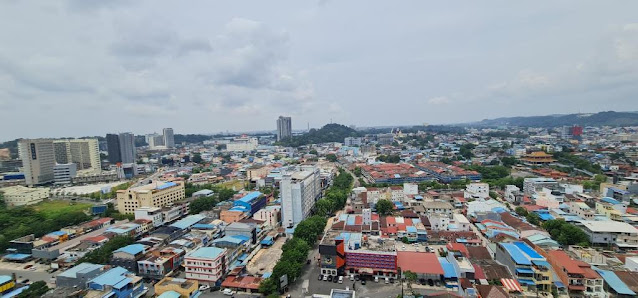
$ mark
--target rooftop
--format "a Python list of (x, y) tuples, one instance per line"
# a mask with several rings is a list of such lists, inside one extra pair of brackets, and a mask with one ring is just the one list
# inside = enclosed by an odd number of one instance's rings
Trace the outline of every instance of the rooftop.
[(114, 251), (117, 252), (124, 252), (133, 255), (135, 255), (144, 251), (145, 246), (141, 244), (132, 244), (120, 248)]
[(227, 250), (219, 248), (213, 247), (202, 247), (198, 249), (191, 252), (187, 254), (187, 257), (204, 258), (216, 259), (217, 258)]
[(103, 265), (87, 263), (82, 263), (78, 265), (65, 271), (57, 275), (60, 276), (70, 278), (76, 278), (78, 274), (88, 273), (89, 272), (102, 269), (105, 266)]
[(401, 270), (406, 271), (408, 270), (417, 273), (430, 274), (434, 274), (443, 275), (444, 271), (435, 253), (417, 252), (399, 251), (397, 254), (397, 266), (401, 268)]
[(615, 221), (593, 221), (589, 220), (587, 221), (582, 221), (581, 224), (589, 230), (593, 232), (606, 232), (625, 233), (638, 234), (638, 230), (633, 226), (627, 223)]

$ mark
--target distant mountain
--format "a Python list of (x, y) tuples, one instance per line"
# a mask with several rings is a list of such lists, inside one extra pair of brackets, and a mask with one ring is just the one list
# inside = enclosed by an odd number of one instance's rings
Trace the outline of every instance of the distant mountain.
[(609, 111), (590, 114), (574, 114), (554, 115), (542, 116), (520, 117), (508, 117), (493, 119), (487, 119), (477, 122), (466, 124), (474, 126), (513, 126), (536, 127), (551, 127), (575, 125), (588, 126), (634, 126), (638, 125), (638, 112), (620, 112)]
[(294, 136), (290, 139), (281, 141), (280, 144), (284, 146), (290, 146), (295, 147), (303, 145), (324, 143), (331, 142), (343, 142), (346, 137), (358, 137), (362, 134), (349, 127), (339, 124), (328, 124), (319, 129), (312, 129), (308, 132), (299, 136)]

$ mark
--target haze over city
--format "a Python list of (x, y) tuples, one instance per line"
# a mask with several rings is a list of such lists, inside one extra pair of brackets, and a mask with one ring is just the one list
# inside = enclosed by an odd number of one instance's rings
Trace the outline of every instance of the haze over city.
[(638, 24), (635, 15), (638, 5), (635, 1), (620, 1), (612, 5), (599, 1), (537, 1), (526, 3), (503, 1), (445, 3), (416, 1), (397, 2), (364, 1), (196, 1), (186, 4), (172, 1), (3, 1), (0, 5), (0, 45), (0, 117), (6, 123), (21, 123), (1, 132), (3, 141), (23, 137), (51, 137), (101, 135), (114, 131), (152, 132), (167, 125), (182, 133), (270, 130), (277, 115), (293, 116), (293, 129), (321, 126), (330, 122), (367, 126), (429, 123), (434, 124), (457, 123), (506, 116), (636, 110), (638, 71)]

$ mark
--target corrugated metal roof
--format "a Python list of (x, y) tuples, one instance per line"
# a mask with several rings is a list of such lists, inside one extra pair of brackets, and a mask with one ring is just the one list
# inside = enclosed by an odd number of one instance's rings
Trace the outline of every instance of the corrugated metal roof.
[(143, 252), (144, 248), (144, 245), (140, 244), (132, 244), (120, 248), (114, 251), (117, 252), (124, 252), (133, 255), (135, 255), (141, 252)]
[(610, 287), (619, 294), (630, 295), (635, 295), (637, 294), (630, 289), (629, 289), (625, 283), (620, 280), (616, 274), (610, 271), (597, 269), (596, 270)]

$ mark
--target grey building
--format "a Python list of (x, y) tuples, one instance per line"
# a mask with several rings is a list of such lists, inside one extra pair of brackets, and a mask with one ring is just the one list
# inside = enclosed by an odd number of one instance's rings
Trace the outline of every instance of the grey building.
[(71, 184), (73, 179), (77, 174), (77, 165), (74, 163), (68, 163), (64, 164), (56, 164), (54, 168), (54, 178), (55, 184)]
[(164, 144), (167, 148), (171, 148), (175, 147), (174, 134), (173, 129), (171, 128), (164, 128), (163, 131)]
[(55, 152), (53, 140), (49, 139), (23, 139), (18, 142), (18, 152), (23, 164), (22, 170), (25, 176), (25, 182), (28, 186), (39, 185), (49, 183), (54, 181)]
[(136, 154), (135, 139), (133, 133), (119, 133), (119, 142), (121, 158), (121, 162), (126, 164), (129, 163), (135, 163)]
[(277, 141), (280, 141), (284, 139), (287, 139), (292, 137), (291, 119), (291, 117), (278, 116), (280, 117), (277, 120)]
[(65, 287), (69, 288), (76, 287), (80, 289), (84, 289), (89, 281), (94, 278), (103, 273), (104, 265), (95, 264), (87, 263), (82, 263), (61, 273), (56, 276), (56, 287)]
[(118, 249), (113, 252), (111, 259), (109, 263), (115, 267), (119, 266), (137, 274), (138, 272), (138, 266), (137, 262), (145, 256), (146, 250), (145, 245), (141, 244), (132, 244)]
[(254, 245), (257, 241), (257, 235), (255, 227), (248, 224), (237, 222), (233, 222), (225, 228), (224, 232), (226, 236), (236, 236), (236, 235), (249, 237)]
[(120, 146), (119, 137), (117, 134), (108, 134), (106, 135), (107, 145), (108, 160), (111, 164), (115, 164), (121, 162), (122, 162), (120, 150)]

